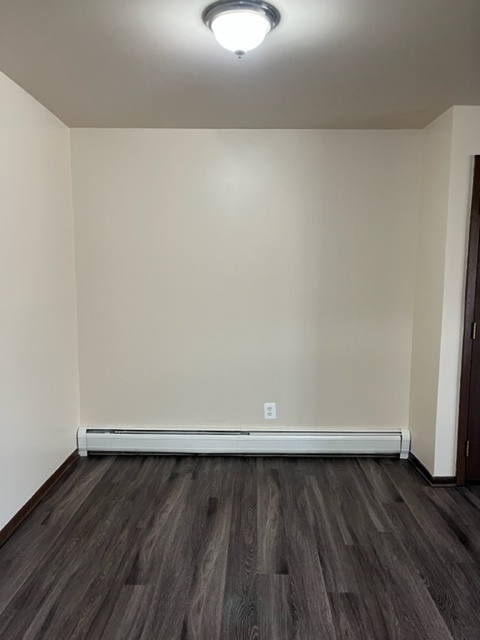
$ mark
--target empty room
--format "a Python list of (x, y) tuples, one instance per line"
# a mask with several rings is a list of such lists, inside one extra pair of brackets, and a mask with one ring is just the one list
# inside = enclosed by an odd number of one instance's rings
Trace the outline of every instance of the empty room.
[(476, 0), (223, 0), (214, 3), (198, 0), (0, 0), (0, 639), (13, 640), (480, 640), (480, 324), (480, 117), (480, 2)]

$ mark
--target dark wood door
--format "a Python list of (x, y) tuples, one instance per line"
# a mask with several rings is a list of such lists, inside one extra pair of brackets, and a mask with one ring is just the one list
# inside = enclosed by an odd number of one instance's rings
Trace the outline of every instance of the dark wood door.
[(469, 241), (469, 251), (467, 269), (464, 332), (462, 366), (460, 394), (457, 467), (457, 482), (461, 484), (468, 482), (480, 483), (480, 156), (476, 156), (474, 174)]
[(477, 263), (474, 314), (474, 318), (471, 328), (472, 347), (470, 381), (469, 406), (467, 432), (466, 459), (466, 482), (480, 482), (480, 254), (477, 250)]

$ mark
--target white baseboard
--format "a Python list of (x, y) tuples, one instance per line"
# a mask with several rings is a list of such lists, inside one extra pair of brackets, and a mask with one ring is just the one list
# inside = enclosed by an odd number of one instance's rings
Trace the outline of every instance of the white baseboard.
[(316, 429), (306, 430), (278, 429), (274, 430), (255, 428), (228, 429), (189, 427), (158, 428), (154, 427), (118, 427), (91, 426), (78, 428), (78, 447), (80, 455), (84, 456), (90, 453), (134, 453), (197, 454), (292, 455), (396, 455), (407, 459), (410, 448), (410, 433), (408, 429)]

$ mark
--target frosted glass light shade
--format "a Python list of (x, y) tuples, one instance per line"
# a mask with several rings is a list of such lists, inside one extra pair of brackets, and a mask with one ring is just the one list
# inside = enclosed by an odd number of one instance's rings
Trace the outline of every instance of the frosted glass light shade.
[(271, 28), (270, 22), (265, 15), (245, 10), (241, 10), (224, 12), (213, 19), (211, 27), (217, 41), (224, 48), (233, 52), (246, 52), (255, 48), (261, 44)]
[(280, 20), (280, 14), (274, 6), (262, 0), (219, 0), (205, 9), (203, 17), (206, 26), (210, 28), (219, 44), (226, 49), (235, 53), (241, 57), (244, 53), (253, 49), (262, 43), (266, 35), (277, 26)]

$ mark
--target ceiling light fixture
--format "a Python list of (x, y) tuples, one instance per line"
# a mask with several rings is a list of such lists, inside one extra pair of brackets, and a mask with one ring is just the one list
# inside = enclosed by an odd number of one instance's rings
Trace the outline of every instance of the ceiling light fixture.
[(251, 0), (222, 0), (211, 5), (204, 11), (203, 16), (204, 23), (212, 30), (216, 39), (221, 46), (233, 52), (241, 58), (246, 52), (255, 48), (261, 44), (268, 33), (276, 27), (280, 20), (280, 14), (276, 8), (266, 2)]

